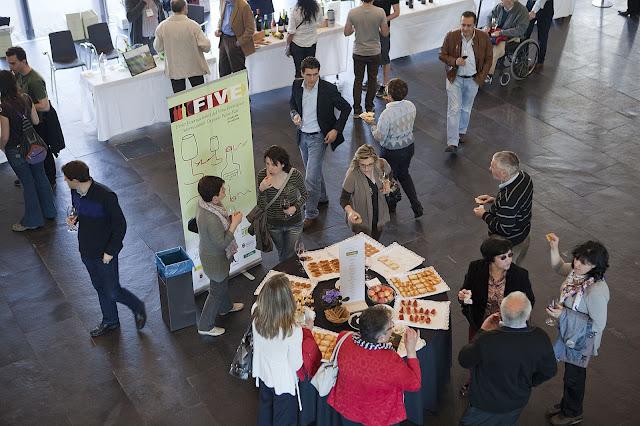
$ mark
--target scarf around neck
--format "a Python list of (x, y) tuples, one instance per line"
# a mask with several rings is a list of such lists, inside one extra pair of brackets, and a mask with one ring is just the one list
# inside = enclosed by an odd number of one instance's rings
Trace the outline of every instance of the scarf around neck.
[[(219, 218), (222, 223), (224, 230), (227, 231), (230, 226), (229, 214), (227, 210), (220, 204), (216, 204), (209, 202), (205, 202), (201, 197), (199, 200), (199, 206), (205, 210), (215, 215)], [(232, 259), (235, 254), (238, 250), (238, 246), (234, 237), (232, 241), (225, 249), (225, 253), (228, 259)]]
[(561, 287), (560, 304), (562, 305), (567, 298), (575, 295), (575, 297), (571, 309), (576, 310), (580, 303), (584, 294), (585, 290), (595, 282), (594, 278), (576, 274), (574, 269), (572, 269)]

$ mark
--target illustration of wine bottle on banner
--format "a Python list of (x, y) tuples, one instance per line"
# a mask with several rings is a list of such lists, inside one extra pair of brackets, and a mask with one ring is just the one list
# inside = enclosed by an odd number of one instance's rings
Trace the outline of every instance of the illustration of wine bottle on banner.
[[(245, 215), (256, 205), (253, 149), (247, 71), (239, 72), (174, 95), (168, 98), (168, 104), (172, 135), (186, 251), (194, 262), (193, 283), (195, 292), (208, 288), (209, 280), (203, 272), (198, 249), (199, 235), (189, 231), (187, 227), (188, 221), (196, 215), (199, 197), (196, 185), (202, 176), (211, 175), (218, 176), (225, 180), (226, 196), (223, 202), (229, 212), (240, 211)], [(244, 219), (235, 233), (238, 250), (231, 265), (231, 275), (235, 275), (261, 262), (261, 253), (256, 250), (255, 238), (247, 233), (249, 223)]]

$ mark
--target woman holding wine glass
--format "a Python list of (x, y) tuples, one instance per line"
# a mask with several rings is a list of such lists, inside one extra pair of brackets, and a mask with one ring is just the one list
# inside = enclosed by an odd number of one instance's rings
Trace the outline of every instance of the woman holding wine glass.
[(385, 224), (389, 221), (389, 209), (384, 196), (391, 191), (390, 177), (391, 173), (391, 167), (387, 161), (378, 157), (373, 146), (367, 144), (359, 147), (355, 153), (344, 180), (340, 203), (346, 214), (347, 221), (354, 233), (363, 232), (378, 241)]
[[(577, 246), (572, 250), (572, 262), (564, 262), (559, 252), (559, 238), (553, 232), (546, 236), (550, 246), (551, 265), (556, 272), (566, 277), (560, 289), (559, 302), (556, 306), (547, 308), (547, 314), (557, 319), (561, 318), (564, 309), (569, 309), (587, 315), (591, 323), (591, 332), (595, 333), (593, 344), (593, 356), (597, 356), (607, 318), (607, 307), (609, 299), (609, 291), (604, 275), (609, 266), (609, 257), (607, 249), (598, 241), (588, 241)], [(565, 362), (564, 383), (563, 396), (561, 402), (546, 412), (551, 424), (558, 425), (574, 424), (582, 421), (584, 392), (585, 394), (586, 368)]]
[(258, 206), (264, 209), (276, 196), (277, 198), (266, 211), (267, 227), (273, 242), (278, 252), (281, 263), (295, 254), (294, 247), (302, 232), (303, 222), (302, 207), (305, 203), (308, 195), (304, 183), (304, 175), (298, 170), (291, 167), (289, 155), (282, 147), (272, 145), (264, 154), (265, 167), (258, 172), (257, 179), (259, 183), (258, 190)]

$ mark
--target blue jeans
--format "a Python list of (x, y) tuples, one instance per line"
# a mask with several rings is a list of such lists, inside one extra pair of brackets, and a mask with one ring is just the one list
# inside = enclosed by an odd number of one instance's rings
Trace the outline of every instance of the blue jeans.
[(452, 84), (446, 78), (446, 87), (448, 98), (447, 121), (447, 144), (450, 145), (458, 146), (459, 142), (459, 134), (466, 134), (467, 129), (474, 100), (478, 90), (478, 84), (471, 78), (465, 78), (457, 77)]
[(18, 150), (9, 148), (6, 152), (7, 159), (11, 167), (20, 180), (23, 189), (23, 193), (25, 209), (24, 215), (20, 222), (24, 227), (39, 227), (44, 225), (44, 218), (51, 219), (56, 218), (56, 209), (51, 185), (46, 175), (43, 162), (33, 165), (26, 162)]
[(314, 219), (319, 215), (318, 206), (319, 201), (326, 201), (327, 197), (322, 168), (325, 151), (327, 146), (324, 142), (324, 136), (319, 132), (315, 134), (308, 134), (300, 132), (300, 139), (299, 147), (305, 168), (305, 185), (308, 192), (308, 197), (305, 206), (305, 219)]
[(119, 317), (116, 302), (122, 303), (131, 309), (134, 314), (144, 312), (144, 303), (138, 298), (130, 292), (120, 286), (119, 277), (118, 258), (115, 256), (108, 264), (104, 264), (101, 258), (92, 258), (82, 257), (82, 260), (90, 276), (92, 283), (98, 294), (99, 301), (103, 317), (102, 322), (108, 325), (113, 325), (119, 323)]
[(281, 262), (294, 256), (295, 252), (295, 245), (301, 234), (303, 229), (303, 223), (301, 222), (293, 225), (280, 225), (268, 224), (268, 230), (279, 255), (279, 261)]

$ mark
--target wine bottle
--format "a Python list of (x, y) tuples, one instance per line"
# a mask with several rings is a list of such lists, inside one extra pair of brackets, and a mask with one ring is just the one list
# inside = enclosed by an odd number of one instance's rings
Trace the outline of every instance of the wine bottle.
[(289, 23), (288, 14), (286, 10), (284, 12), (284, 32), (287, 32), (288, 25)]
[(284, 28), (284, 21), (283, 16), (284, 15), (280, 14), (277, 26), (278, 28), (278, 32), (283, 33), (284, 31), (283, 26)]
[(270, 35), (271, 31), (270, 27), (270, 23), (268, 20), (268, 15), (264, 15), (263, 22), (263, 26), (265, 34), (265, 37), (267, 37)]
[(255, 21), (256, 31), (258, 32), (262, 31), (263, 27), (263, 19), (261, 14), (260, 13), (260, 9), (256, 9)]

